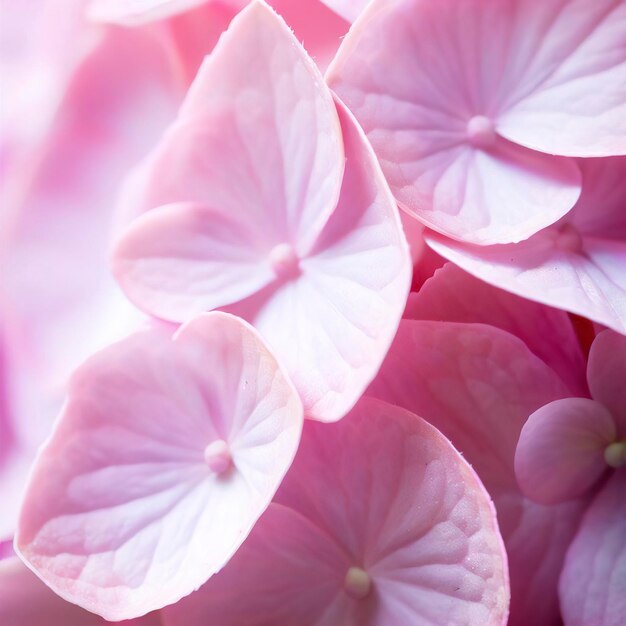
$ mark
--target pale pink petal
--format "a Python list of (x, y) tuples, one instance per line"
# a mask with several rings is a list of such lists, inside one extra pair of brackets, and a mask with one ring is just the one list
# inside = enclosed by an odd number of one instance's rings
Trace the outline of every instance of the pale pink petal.
[[(517, 83), (506, 98), (498, 124), (499, 132), (511, 140), (534, 149), (556, 154), (588, 157), (626, 154), (626, 4), (621, 0), (545, 0), (538, 4), (533, 0), (518, 2), (511, 0), (499, 3), (477, 0), (481, 6), (501, 4), (519, 25), (517, 38), (512, 36), (510, 62), (516, 66), (515, 76)], [(530, 39), (520, 40), (527, 32)]]
[(97, 354), (80, 367), (72, 378), (68, 400), (50, 441), (42, 449), (30, 479), (16, 537), (16, 548), (34, 571), (59, 595), (110, 620), (128, 619), (174, 602), (197, 588), (229, 560), (268, 504), (295, 454), (302, 426), (302, 408), (294, 389), (255, 331), (239, 320), (219, 312), (198, 317), (177, 331), (172, 341), (163, 329), (138, 334)]
[(236, 214), (227, 213), (214, 208), (189, 202), (168, 205), (149, 212), (133, 222), (116, 248), (113, 270), (120, 284), (133, 302), (146, 311), (158, 313), (163, 319), (182, 321), (195, 314), (238, 301), (263, 288), (276, 278), (268, 257), (272, 246), (259, 237), (258, 229)]
[(404, 314), (404, 318), (489, 324), (516, 335), (538, 356), (560, 375), (574, 395), (587, 395), (585, 360), (572, 324), (567, 314), (559, 310), (546, 307), (503, 291), (475, 278), (449, 262), (424, 283), (419, 292), (411, 297)]
[(339, 203), (309, 257), (300, 260), (301, 276), (277, 288), (272, 288), (229, 308), (255, 325), (284, 363), (301, 395), (307, 416), (325, 421), (338, 420), (349, 410), (375, 375), (393, 338), (405, 304), (410, 282), (410, 257), (402, 232), (395, 204), (369, 146), (348, 111), (339, 104), (346, 149), (346, 168)]
[(549, 401), (568, 396), (569, 392), (556, 374), (517, 338), (499, 329), (479, 324), (403, 320), (388, 356), (368, 393), (395, 403), (419, 414), (441, 430), (473, 466), (494, 500), (509, 559), (511, 582), (511, 626), (552, 626), (559, 619), (556, 580), (561, 568), (565, 551), (576, 529), (583, 508), (580, 502), (544, 507), (526, 499), (517, 486), (513, 465), (514, 453), (520, 431), (528, 415)]
[[(355, 114), (370, 139), (392, 189), (400, 204), (429, 226), (452, 237), (477, 244), (518, 242), (561, 218), (574, 204), (580, 192), (580, 173), (572, 160), (531, 151), (498, 135), (503, 96), (516, 74), (515, 67), (508, 69), (511, 42), (535, 36), (515, 14), (512, 0), (497, 2), (471, 0), (460, 4), (453, 0), (377, 0), (368, 5), (350, 30), (327, 74), (329, 83)], [(517, 3), (523, 13), (532, 13), (535, 3), (529, 0)]]
[(585, 494), (609, 468), (604, 458), (605, 448), (616, 439), (616, 427), (611, 415), (603, 405), (587, 398), (566, 398), (551, 402), (532, 413), (522, 428), (515, 455), (515, 471), (518, 483), (526, 496), (542, 504), (553, 504), (576, 498)]
[(591, 347), (588, 365), (588, 377), (589, 385), (593, 398), (607, 407), (616, 423), (618, 434), (621, 438), (626, 436), (626, 336), (607, 330), (597, 335)]
[(526, 298), (571, 311), (599, 322), (622, 333), (626, 331), (626, 213), (626, 157), (580, 160), (583, 175), (583, 190), (577, 205), (559, 223), (516, 245), (494, 246), (487, 248), (462, 244), (432, 233), (425, 233), (426, 240), (435, 250), (467, 271), (492, 284)]
[[(62, 599), (42, 583), (18, 558), (14, 557), (0, 563), (0, 622), (5, 626), (71, 626), (104, 626), (109, 623), (100, 617), (84, 610)], [(116, 623), (122, 626), (161, 626), (162, 622), (158, 614), (152, 613), (140, 618)]]
[(170, 128), (143, 168), (139, 190), (134, 190), (129, 211), (134, 214), (175, 202), (193, 202), (237, 216), (259, 232), (259, 236), (272, 237), (273, 244), (288, 243), (304, 251), (320, 232), (337, 202), (343, 171), (344, 157), (338, 118), (329, 90), (323, 86), (323, 78), (284, 22), (264, 2), (254, 1), (235, 18), (211, 55), (206, 58), (182, 107), (177, 123)]
[[(299, 452), (272, 505), (232, 561), (198, 592), (165, 613), (166, 626), (183, 626), (190, 623), (218, 623), (222, 626), (276, 624), (283, 626), (310, 626), (418, 624), (433, 625), (460, 623), (479, 626), (494, 626), (506, 623), (508, 596), (506, 561), (491, 502), (474, 472), (441, 434), (417, 416), (385, 403), (365, 399), (343, 421), (329, 426), (307, 422)], [(350, 568), (360, 568), (361, 573), (349, 575)]]
[(562, 612), (566, 626), (622, 626), (626, 612), (626, 534), (623, 529), (626, 516), (626, 471), (617, 470), (593, 502), (584, 517), (578, 532), (568, 551), (559, 586)]

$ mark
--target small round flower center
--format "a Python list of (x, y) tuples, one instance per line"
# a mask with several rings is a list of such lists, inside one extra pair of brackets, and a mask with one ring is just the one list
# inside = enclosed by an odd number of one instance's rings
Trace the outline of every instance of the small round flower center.
[(487, 148), (493, 145), (497, 137), (494, 124), (491, 119), (482, 115), (471, 117), (467, 125), (467, 136), (471, 145), (478, 148)]
[(370, 592), (372, 583), (371, 578), (367, 572), (361, 568), (357, 567), (350, 567), (346, 574), (344, 584), (344, 589), (349, 596), (355, 599), (364, 599)]
[(219, 439), (207, 445), (204, 452), (204, 458), (207, 465), (214, 473), (219, 474), (223, 473), (231, 466), (232, 458), (229, 447), (226, 441)]
[(626, 465), (626, 440), (611, 443), (606, 448), (604, 452), (604, 457), (607, 464), (613, 468), (619, 468)]
[(298, 274), (300, 268), (299, 265), (300, 260), (292, 246), (286, 243), (282, 243), (275, 246), (270, 252), (269, 257), (269, 261), (272, 268), (277, 277), (282, 278), (292, 277)]
[(555, 242), (555, 246), (560, 250), (565, 251), (563, 252), (577, 253), (581, 252), (583, 245), (582, 237), (576, 227), (569, 223), (564, 223), (559, 229)]

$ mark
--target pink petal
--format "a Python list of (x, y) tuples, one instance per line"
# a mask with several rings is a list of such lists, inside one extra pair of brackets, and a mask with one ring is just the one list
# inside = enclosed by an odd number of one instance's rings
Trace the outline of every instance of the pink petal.
[[(483, 245), (520, 241), (559, 219), (574, 205), (580, 192), (580, 174), (573, 161), (532, 151), (498, 136), (503, 91), (511, 79), (497, 62), (507, 60), (512, 28), (522, 30), (514, 18), (512, 1), (492, 2), (473, 0), (459, 5), (457, 1), (385, 0), (371, 3), (354, 23), (327, 74), (329, 83), (355, 114), (370, 139), (396, 198), (402, 206), (429, 226), (456, 239)], [(523, 0), (521, 11), (532, 11), (535, 2)], [(498, 33), (485, 38), (481, 32)]]
[[(182, 626), (191, 623), (218, 623), (222, 626), (276, 624), (295, 626), (366, 624), (463, 624), (482, 626), (506, 623), (508, 597), (506, 562), (490, 500), (473, 471), (442, 435), (420, 418), (391, 405), (366, 399), (344, 420), (331, 426), (307, 422), (297, 457), (273, 503), (230, 564), (196, 594), (165, 612), (166, 626)], [(348, 571), (355, 566), (362, 570), (360, 579), (350, 581)]]
[(155, 312), (165, 319), (182, 321), (194, 314), (238, 301), (260, 290), (276, 278), (268, 259), (271, 243), (259, 239), (258, 229), (237, 215), (192, 202), (180, 202), (151, 211), (135, 221), (126, 231), (115, 253), (114, 272), (120, 284), (135, 304), (147, 312)]
[(475, 278), (449, 262), (436, 272), (409, 301), (403, 317), (410, 319), (420, 319), (489, 324), (519, 337), (532, 352), (558, 373), (575, 395), (587, 395), (585, 361), (572, 324), (565, 312), (543, 306), (491, 286)]
[(219, 312), (202, 316), (182, 327), (171, 340), (163, 330), (134, 335), (89, 359), (73, 376), (68, 399), (54, 433), (39, 456), (28, 487), (16, 538), (16, 547), (32, 569), (59, 595), (110, 620), (131, 618), (173, 602), (194, 590), (227, 562), (267, 506), (295, 454), (301, 431), (302, 411), (297, 394), (255, 331), (237, 319)]
[(568, 398), (554, 401), (540, 408), (532, 414), (522, 428), (515, 456), (515, 470), (518, 483), (526, 496), (540, 503), (553, 504), (582, 496), (594, 485), (608, 468), (604, 458), (604, 450), (616, 437), (615, 423), (606, 408), (597, 402), (584, 398)]
[(319, 71), (282, 20), (263, 2), (253, 2), (234, 19), (212, 54), (206, 58), (183, 105), (178, 121), (169, 130), (144, 167), (140, 190), (132, 200), (134, 214), (175, 202), (193, 202), (240, 217), (263, 237), (272, 237), (275, 244), (286, 242), (305, 250), (320, 232), (336, 204), (341, 184), (344, 157), (338, 118), (329, 90), (325, 89)]
[(608, 408), (617, 426), (617, 434), (621, 437), (626, 437), (626, 337), (608, 330), (602, 332), (597, 335), (590, 350), (588, 366), (588, 377), (589, 385), (593, 398)]
[[(47, 587), (17, 558), (11, 558), (0, 563), (0, 622), (5, 626), (71, 626), (103, 626), (109, 623), (99, 617), (61, 599)], [(158, 614), (152, 613), (136, 620), (117, 622), (123, 626), (162, 626)]]
[(494, 285), (526, 298), (573, 312), (604, 324), (622, 333), (626, 332), (626, 224), (624, 218), (624, 199), (626, 192), (626, 157), (609, 159), (583, 161), (583, 192), (577, 205), (561, 222), (540, 232), (526, 241), (513, 245), (503, 245), (486, 248), (458, 243), (433, 233), (425, 233), (426, 241), (439, 253), (472, 274)]
[[(532, 0), (518, 2), (508, 1), (490, 6), (504, 5), (503, 11), (516, 18), (517, 36), (512, 37), (512, 55), (509, 62), (517, 67), (515, 87), (510, 90), (498, 124), (499, 131), (506, 137), (525, 146), (553, 154), (588, 157), (626, 154), (626, 5), (620, 0), (601, 0), (590, 2), (583, 0), (545, 0), (538, 5)], [(482, 7), (491, 3), (478, 0)]]
[(521, 429), (529, 414), (548, 402), (568, 395), (568, 391), (557, 375), (544, 363), (530, 352), (519, 339), (497, 328), (476, 324), (404, 320), (381, 371), (367, 392), (418, 413), (441, 430), (471, 463), (494, 500), (508, 555), (512, 589), (510, 626), (553, 626), (559, 616), (556, 582), (568, 544), (576, 529), (581, 511), (580, 502), (548, 507), (538, 505), (525, 498), (517, 486), (513, 465), (514, 452)]
[(616, 471), (593, 502), (582, 521), (580, 529), (568, 551), (559, 586), (559, 590), (564, 621), (567, 626), (621, 626), (626, 614), (626, 534), (623, 529), (626, 516), (626, 471)]

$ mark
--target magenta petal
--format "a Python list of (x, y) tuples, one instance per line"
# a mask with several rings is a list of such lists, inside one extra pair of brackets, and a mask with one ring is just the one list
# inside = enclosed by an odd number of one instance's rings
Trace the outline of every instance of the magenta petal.
[(270, 507), (231, 562), (196, 594), (164, 612), (166, 626), (186, 626), (190, 624), (310, 626), (424, 624), (443, 626), (459, 623), (478, 626), (494, 626), (506, 623), (508, 592), (505, 557), (490, 500), (472, 469), (437, 430), (418, 417), (386, 403), (365, 399), (342, 421), (329, 426), (307, 421), (296, 459)]
[(540, 305), (496, 288), (472, 276), (451, 263), (447, 263), (444, 267), (436, 271), (432, 278), (426, 281), (418, 293), (412, 295), (403, 316), (408, 319), (490, 324), (511, 333), (522, 339), (528, 348), (559, 374), (566, 383), (574, 395), (587, 395), (585, 360), (571, 321), (565, 312)]
[(623, 529), (626, 516), (626, 472), (617, 470), (596, 497), (584, 517), (579, 530), (568, 551), (560, 581), (559, 590), (564, 621), (567, 626), (622, 626), (626, 613), (626, 534)]
[(168, 334), (159, 330), (135, 335), (98, 353), (79, 368), (72, 378), (68, 400), (50, 441), (42, 448), (29, 482), (16, 537), (16, 549), (33, 570), (59, 595), (109, 619), (131, 618), (173, 602), (197, 588), (228, 561), (267, 506), (296, 452), (302, 424), (302, 407), (294, 389), (255, 331), (238, 319), (220, 312), (200, 316), (179, 329), (171, 341)]
[(626, 437), (626, 336), (610, 331), (602, 331), (595, 339), (590, 350), (588, 366), (588, 377), (589, 385), (593, 398), (607, 407), (616, 423), (619, 437)]
[(556, 582), (567, 547), (576, 529), (582, 509), (580, 502), (544, 507), (526, 499), (520, 491), (515, 478), (513, 460), (519, 433), (529, 414), (550, 401), (568, 396), (569, 392), (558, 376), (517, 338), (499, 329), (479, 324), (404, 320), (381, 371), (367, 392), (418, 413), (442, 431), (471, 463), (494, 500), (508, 555), (512, 588), (510, 626), (553, 626), (559, 615)]
[(520, 488), (531, 499), (544, 504), (553, 504), (582, 496), (593, 486), (608, 468), (604, 458), (604, 450), (616, 437), (615, 423), (606, 408), (597, 402), (584, 398), (568, 398), (554, 401), (542, 407), (530, 415), (521, 432), (515, 455), (515, 471)]

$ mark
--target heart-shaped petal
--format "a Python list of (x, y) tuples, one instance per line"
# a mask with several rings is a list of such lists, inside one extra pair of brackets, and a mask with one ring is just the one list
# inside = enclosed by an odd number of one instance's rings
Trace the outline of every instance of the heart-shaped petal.
[(517, 244), (484, 247), (456, 242), (432, 232), (425, 234), (426, 241), (434, 250), (472, 274), (494, 285), (523, 297), (573, 312), (599, 322), (621, 333), (626, 333), (626, 223), (625, 216), (626, 178), (626, 157), (582, 161), (583, 191), (580, 200), (571, 212), (558, 223)]
[(162, 330), (138, 334), (95, 355), (76, 371), (71, 382), (68, 400), (52, 436), (39, 455), (27, 489), (16, 538), (16, 548), (32, 569), (59, 595), (109, 619), (118, 620), (137, 616), (175, 601), (194, 590), (228, 561), (266, 508), (296, 452), (302, 425), (302, 408), (297, 393), (255, 331), (242, 321), (223, 313), (211, 313), (190, 321), (171, 338)]
[(626, 534), (623, 529), (626, 516), (626, 471), (616, 471), (593, 501), (583, 519), (579, 530), (568, 551), (559, 584), (559, 591), (564, 622), (568, 626), (620, 626), (626, 614)]
[(515, 471), (518, 482), (525, 495), (538, 502), (545, 504), (553, 504), (582, 496), (594, 485), (608, 468), (604, 455), (606, 447), (616, 439), (615, 423), (606, 408), (598, 402), (584, 398), (566, 398), (551, 402), (533, 413), (522, 428), (515, 455)]
[(424, 624), (435, 625), (458, 623), (481, 626), (506, 624), (508, 597), (506, 562), (490, 500), (472, 469), (437, 430), (418, 417), (399, 408), (366, 398), (341, 422), (330, 425), (306, 422), (302, 443), (292, 467), (273, 502), (233, 560), (197, 593), (164, 613), (166, 626), (182, 626), (191, 623), (218, 623), (222, 626), (277, 624), (288, 626)]
[(587, 395), (587, 389), (584, 357), (571, 321), (565, 312), (540, 305), (496, 288), (472, 276), (451, 263), (448, 263), (425, 282), (418, 293), (411, 295), (403, 317), (409, 319), (488, 324), (509, 332), (522, 339), (529, 349), (559, 374), (575, 395)]
[(526, 499), (520, 491), (515, 478), (513, 460), (519, 434), (528, 415), (548, 402), (570, 394), (558, 376), (517, 338), (499, 329), (479, 324), (403, 320), (388, 356), (368, 393), (418, 413), (442, 431), (471, 463), (494, 500), (509, 560), (511, 583), (511, 626), (553, 626), (559, 615), (556, 581), (568, 545), (576, 530), (583, 509), (580, 502), (545, 507)]

